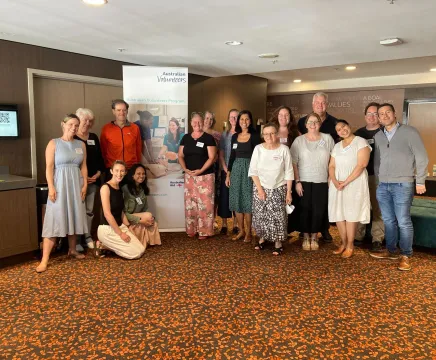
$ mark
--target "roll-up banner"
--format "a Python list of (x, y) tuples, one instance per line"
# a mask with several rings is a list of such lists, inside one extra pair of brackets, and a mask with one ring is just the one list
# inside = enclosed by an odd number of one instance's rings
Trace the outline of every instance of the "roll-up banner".
[(188, 68), (133, 66), (123, 66), (123, 86), (124, 100), (129, 103), (128, 120), (140, 127), (143, 143), (142, 162), (146, 168), (150, 194), (148, 198), (149, 211), (153, 213), (159, 225), (160, 231), (185, 231), (184, 194), (184, 178), (177, 154), (180, 142), (188, 127)]

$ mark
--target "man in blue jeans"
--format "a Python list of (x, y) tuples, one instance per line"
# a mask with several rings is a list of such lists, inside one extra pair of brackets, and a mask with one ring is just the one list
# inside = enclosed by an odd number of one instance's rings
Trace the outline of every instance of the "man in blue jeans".
[[(378, 108), (378, 117), (384, 128), (374, 136), (375, 144), (374, 170), (379, 182), (376, 194), (385, 226), (386, 249), (381, 252), (370, 252), (371, 257), (382, 259), (399, 259), (398, 270), (407, 271), (411, 269), (409, 259), (412, 254), (413, 234), (413, 226), (410, 211), (415, 190), (419, 194), (425, 193), (425, 179), (427, 174), (428, 156), (421, 138), (417, 130), (411, 126), (400, 124), (396, 119), (395, 110), (393, 104), (383, 103)], [(397, 254), (397, 247), (399, 243), (400, 255)]]

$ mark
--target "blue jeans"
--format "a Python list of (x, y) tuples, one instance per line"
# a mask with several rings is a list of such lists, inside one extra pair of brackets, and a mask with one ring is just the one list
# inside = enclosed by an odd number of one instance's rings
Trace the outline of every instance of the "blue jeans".
[(414, 232), (410, 211), (414, 194), (415, 183), (405, 183), (380, 183), (377, 189), (376, 195), (382, 215), (385, 227), (385, 237), (387, 250), (391, 253), (396, 252), (398, 242), (402, 255), (411, 256)]

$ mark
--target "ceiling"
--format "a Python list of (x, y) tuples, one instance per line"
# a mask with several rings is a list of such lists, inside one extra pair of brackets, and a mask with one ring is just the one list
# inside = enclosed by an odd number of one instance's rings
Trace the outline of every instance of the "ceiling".
[[(0, 25), (0, 38), (8, 40), (144, 65), (189, 67), (191, 73), (215, 77), (228, 75), (251, 74), (267, 78), (273, 82), (290, 82), (297, 76), (302, 79), (375, 76), (388, 72), (393, 75), (410, 72), (423, 72), (436, 65), (436, 26), (434, 26), (436, 0), (396, 0), (392, 6), (389, 0), (267, 0), (222, 0), (218, 1), (184, 0), (149, 1), (143, 0), (110, 0), (107, 5), (97, 8), (84, 5), (81, 0), (0, 0), (0, 11), (3, 15)], [(393, 47), (383, 47), (378, 44), (380, 40), (389, 37), (398, 37), (404, 40), (404, 45)], [(256, 57), (259, 53), (280, 53), (277, 63)], [(345, 72), (342, 67), (346, 64), (359, 64), (356, 72)], [(245, 43), (240, 46), (228, 46), (223, 43), (229, 40), (239, 40)], [(117, 48), (124, 48), (125, 52), (119, 52)]]

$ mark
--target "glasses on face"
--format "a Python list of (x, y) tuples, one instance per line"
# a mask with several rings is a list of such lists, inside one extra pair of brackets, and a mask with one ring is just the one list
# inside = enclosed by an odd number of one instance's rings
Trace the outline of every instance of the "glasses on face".
[(311, 126), (319, 124), (319, 121), (309, 121), (308, 120), (307, 125)]
[(274, 132), (270, 132), (272, 133), (263, 133), (264, 138), (265, 137), (274, 136), (278, 133)]
[(368, 112), (366, 115), (368, 117), (378, 117), (378, 113), (375, 112), (375, 113)]

